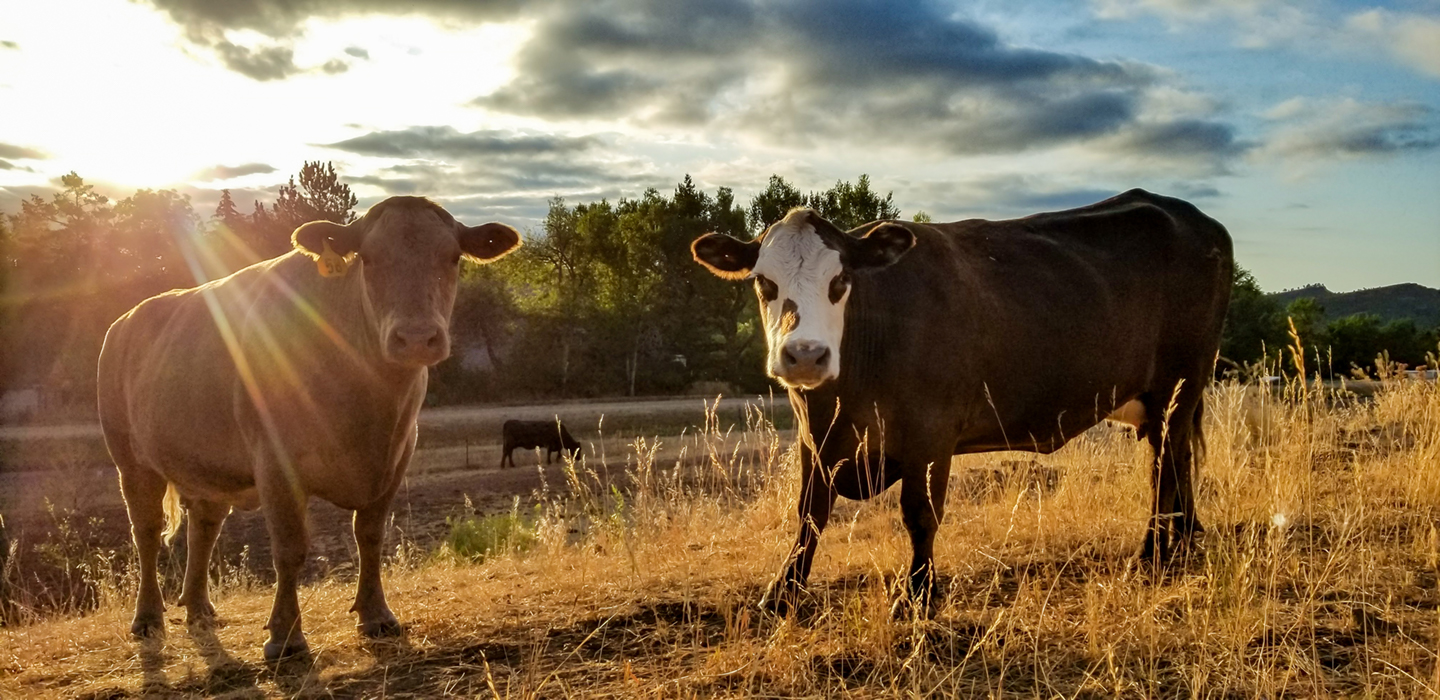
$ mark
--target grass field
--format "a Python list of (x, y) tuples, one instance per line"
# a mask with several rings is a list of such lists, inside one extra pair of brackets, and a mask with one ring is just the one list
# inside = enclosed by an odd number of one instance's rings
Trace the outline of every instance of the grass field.
[(128, 548), (87, 547), (81, 535), (53, 543), (94, 593), (82, 612), (31, 615), (0, 631), (0, 697), (265, 696), (364, 697), (842, 696), (1187, 697), (1419, 697), (1435, 689), (1437, 634), (1440, 630), (1440, 388), (1433, 382), (1395, 381), (1363, 402), (1298, 384), (1265, 399), (1264, 415), (1245, 417), (1243, 386), (1217, 385), (1207, 403), (1208, 456), (1198, 481), (1200, 516), (1208, 530), (1196, 555), (1156, 573), (1134, 561), (1148, 507), (1147, 451), (1125, 431), (1102, 425), (1054, 455), (991, 454), (959, 457), (936, 556), (946, 598), (934, 620), (898, 619), (890, 613), (909, 548), (893, 493), (866, 503), (843, 503), (822, 540), (808, 601), (790, 618), (763, 614), (753, 606), (782, 563), (794, 535), (795, 468), (788, 440), (761, 418), (734, 435), (699, 426), (677, 466), (661, 468), (650, 439), (631, 443), (626, 474), (606, 480), (588, 455), (506, 514), (453, 518), (445, 541), (429, 548), (394, 540), (386, 580), (388, 598), (408, 631), (399, 642), (365, 643), (353, 628), (353, 568), (339, 566), (301, 591), (313, 658), (269, 667), (259, 660), (272, 589), (249, 568), (217, 568), (219, 628), (186, 630), (181, 609), (171, 608), (166, 639), (137, 642), (128, 637), (132, 592)]

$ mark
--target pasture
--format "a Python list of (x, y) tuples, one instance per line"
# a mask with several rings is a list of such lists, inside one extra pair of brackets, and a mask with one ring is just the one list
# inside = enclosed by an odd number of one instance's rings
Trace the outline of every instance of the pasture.
[[(945, 601), (932, 621), (891, 614), (910, 553), (894, 490), (867, 503), (841, 502), (821, 542), (807, 598), (791, 617), (763, 614), (754, 604), (782, 565), (795, 533), (796, 469), (785, 403), (760, 409), (724, 404), (720, 410), (627, 414), (567, 421), (586, 448), (579, 462), (539, 469), (532, 452), (500, 472), (497, 445), (464, 443), (484, 418), (432, 411), (421, 423), (422, 448), (389, 527), (385, 589), (407, 632), (398, 642), (367, 642), (357, 635), (349, 608), (355, 577), (344, 513), (319, 503), (311, 506), (315, 543), (301, 596), (313, 657), (268, 666), (259, 660), (272, 593), (259, 516), (237, 513), (227, 522), (213, 572), (220, 626), (185, 629), (182, 609), (167, 608), (167, 637), (138, 643), (128, 635), (134, 588), (123, 510), (101, 454), (84, 436), (28, 442), (30, 471), (12, 474), (0, 501), (22, 556), (5, 574), (18, 597), (15, 624), (0, 629), (0, 697), (427, 697), (786, 696), (1246, 697), (1419, 696), (1434, 692), (1440, 613), (1440, 387), (1433, 381), (1386, 381), (1367, 398), (1297, 382), (1266, 398), (1262, 420), (1245, 420), (1243, 386), (1218, 384), (1207, 398), (1207, 455), (1198, 478), (1197, 506), (1206, 531), (1199, 551), (1159, 572), (1137, 566), (1134, 556), (1149, 508), (1148, 448), (1121, 429), (1102, 424), (1052, 456), (996, 453), (955, 458), (948, 510), (935, 551)], [(166, 594), (173, 607), (183, 554), (166, 554)], [(31, 566), (50, 571), (41, 588)]]

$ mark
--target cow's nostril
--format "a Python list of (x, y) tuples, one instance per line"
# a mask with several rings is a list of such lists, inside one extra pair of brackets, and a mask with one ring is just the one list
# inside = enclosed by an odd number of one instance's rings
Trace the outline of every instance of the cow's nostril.
[(818, 368), (824, 368), (827, 364), (831, 354), (830, 350), (828, 347), (815, 359), (815, 366)]
[(782, 351), (782, 361), (786, 367), (793, 367), (797, 362), (796, 357), (792, 354), (788, 348), (783, 350)]
[(431, 349), (438, 349), (442, 344), (441, 334), (437, 331), (428, 339), (426, 346)]

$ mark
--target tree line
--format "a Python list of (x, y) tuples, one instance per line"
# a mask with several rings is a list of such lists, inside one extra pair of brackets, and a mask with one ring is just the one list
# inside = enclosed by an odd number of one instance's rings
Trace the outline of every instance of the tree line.
[(1359, 313), (1328, 319), (1323, 303), (1308, 297), (1296, 299), (1284, 305), (1261, 290), (1253, 275), (1237, 264), (1220, 354), (1232, 370), (1275, 371), (1279, 368), (1294, 369), (1290, 349), (1298, 342), (1304, 352), (1307, 371), (1317, 376), (1353, 378), (1361, 374), (1373, 376), (1378, 372), (1377, 360), (1390, 365), (1399, 364), (1411, 368), (1435, 366), (1435, 355), (1440, 352), (1440, 326), (1424, 328), (1411, 319), (1384, 321), (1377, 314)]
[[(702, 191), (687, 174), (671, 191), (648, 189), (637, 197), (574, 203), (554, 198), (541, 225), (527, 233), (525, 246), (498, 265), (463, 267), (453, 320), (455, 355), (432, 371), (431, 402), (446, 403), (567, 397), (673, 394), (690, 390), (764, 392), (771, 386), (763, 374), (763, 334), (751, 289), (714, 278), (692, 262), (689, 246), (694, 237), (713, 230), (743, 238), (754, 236), (794, 206), (811, 206), (842, 228), (901, 215), (891, 193), (878, 193), (865, 175), (822, 191), (803, 192), (778, 175), (746, 203), (738, 201), (730, 188)], [(41, 386), (55, 403), (93, 407), (95, 362), (105, 331), (113, 320), (147, 296), (213, 279), (289, 250), (292, 229), (310, 220), (354, 221), (357, 198), (328, 163), (308, 162), (267, 202), (257, 201), (246, 211), (225, 190), (210, 216), (197, 215), (188, 197), (171, 190), (139, 190), (119, 202), (106, 198), (74, 172), (61, 178), (61, 189), (48, 199), (35, 195), (0, 220), (0, 387)], [(1297, 302), (1284, 310), (1262, 293), (1252, 275), (1238, 267), (1222, 355), (1240, 365), (1287, 346), (1290, 318), (1307, 347), (1327, 347), (1330, 368), (1368, 367), (1380, 351), (1415, 366), (1436, 349), (1436, 330), (1360, 316), (1324, 322), (1321, 309)], [(929, 221), (923, 211), (909, 218)]]

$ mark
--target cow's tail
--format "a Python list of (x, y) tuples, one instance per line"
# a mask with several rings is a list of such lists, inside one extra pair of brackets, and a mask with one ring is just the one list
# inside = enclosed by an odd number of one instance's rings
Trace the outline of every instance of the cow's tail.
[(1198, 479), (1200, 467), (1204, 462), (1206, 450), (1206, 441), (1204, 435), (1204, 395), (1202, 394), (1194, 412), (1192, 420), (1192, 428), (1189, 435), (1189, 440), (1191, 451), (1191, 463), (1192, 483)]
[(168, 483), (163, 502), (163, 509), (165, 520), (165, 528), (163, 532), (164, 543), (171, 546), (183, 522), (184, 512), (179, 494), (173, 483)]

